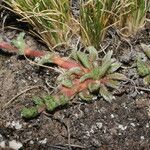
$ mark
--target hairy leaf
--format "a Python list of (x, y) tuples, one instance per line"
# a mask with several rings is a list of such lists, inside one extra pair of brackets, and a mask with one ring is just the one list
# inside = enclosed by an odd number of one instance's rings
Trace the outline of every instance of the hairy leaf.
[(38, 97), (34, 97), (33, 100), (34, 104), (38, 106), (44, 106), (45, 105), (43, 100), (42, 99)]
[(98, 57), (98, 53), (96, 49), (92, 46), (87, 47), (86, 49), (89, 53), (89, 58), (91, 62), (96, 61), (96, 60)]
[(16, 40), (12, 40), (12, 42), (16, 48), (17, 47), (19, 49), (18, 54), (20, 55), (24, 55), (25, 44), (25, 40), (24, 39), (25, 33), (23, 32), (21, 32), (18, 36)]
[(83, 72), (80, 67), (74, 67), (70, 69), (69, 70), (67, 74), (68, 75), (76, 74), (77, 75), (82, 75), (83, 73)]
[(106, 78), (116, 80), (123, 80), (123, 81), (127, 80), (127, 77), (124, 75), (120, 73), (114, 73), (112, 74), (108, 74), (106, 77)]
[(105, 85), (112, 88), (117, 89), (119, 88), (120, 82), (118, 81), (109, 79), (108, 82), (105, 83)]
[(143, 82), (144, 80), (144, 84), (149, 85), (150, 85), (150, 74), (148, 75), (145, 77), (144, 76)]
[(44, 55), (39, 61), (38, 59), (38, 64), (52, 63), (52, 59), (53, 55), (54, 54), (50, 53), (46, 55)]
[(108, 90), (105, 85), (101, 85), (99, 93), (100, 93), (100, 94), (106, 101), (111, 102), (112, 102), (113, 96)]
[(72, 81), (68, 79), (64, 79), (61, 83), (62, 85), (66, 87), (71, 88), (73, 85)]
[(137, 69), (140, 76), (145, 76), (149, 74), (150, 74), (150, 68), (146, 65), (147, 64), (143, 62), (139, 56), (137, 59)]
[(47, 110), (51, 112), (52, 111), (59, 106), (59, 104), (53, 96), (48, 96), (43, 99), (45, 103), (46, 107)]
[(93, 97), (94, 96), (90, 95), (90, 93), (86, 90), (84, 91), (83, 91), (79, 93), (79, 97), (83, 100), (87, 101), (91, 101)]
[(88, 86), (89, 91), (92, 92), (97, 91), (100, 87), (100, 82), (96, 83), (90, 83)]
[(112, 63), (109, 70), (108, 69), (108, 73), (112, 73), (119, 69), (120, 68), (122, 64), (121, 63), (116, 61), (117, 62)]
[(77, 53), (79, 61), (83, 64), (83, 66), (89, 69), (91, 69), (92, 66), (91, 65), (88, 57), (87, 54), (86, 54), (82, 52), (78, 51)]
[(108, 51), (108, 53), (106, 54), (102, 60), (102, 64), (103, 66), (106, 62), (107, 64), (107, 61), (110, 61), (113, 53), (113, 51)]

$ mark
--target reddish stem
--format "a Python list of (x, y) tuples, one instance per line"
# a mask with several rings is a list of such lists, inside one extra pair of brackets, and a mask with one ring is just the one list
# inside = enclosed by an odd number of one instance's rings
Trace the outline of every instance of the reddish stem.
[(96, 81), (89, 79), (81, 83), (79, 79), (77, 79), (74, 81), (74, 85), (70, 88), (64, 87), (66, 86), (61, 86), (60, 88), (60, 92), (64, 94), (69, 97), (72, 97), (76, 94), (86, 89), (87, 89), (89, 83), (92, 83)]
[(25, 57), (26, 56), (35, 57), (41, 57), (47, 54), (47, 52), (38, 50), (33, 50), (29, 48), (26, 48), (24, 52)]
[(70, 69), (74, 67), (79, 67), (83, 70), (86, 71), (87, 69), (81, 66), (82, 65), (73, 60), (65, 59), (67, 58), (62, 58), (58, 56), (54, 56), (52, 59), (54, 63), (61, 67), (65, 69)]
[[(64, 58), (59, 57), (61, 56), (54, 55), (52, 58), (52, 62), (65, 69), (70, 69), (74, 67), (80, 67), (84, 72), (88, 72), (89, 70), (85, 68), (78, 63), (73, 60), (71, 60)], [(29, 48), (25, 48), (24, 53), (25, 56), (36, 57), (41, 57), (47, 54), (49, 53), (45, 51), (36, 50), (33, 50)], [(18, 49), (10, 44), (11, 43), (4, 42), (0, 42), (0, 47), (1, 49), (5, 49), (9, 51), (10, 52), (16, 52), (17, 54), (18, 50)]]
[(17, 52), (19, 50), (17, 48), (6, 42), (2, 42), (4, 41), (0, 42), (0, 49), (5, 49), (9, 51), (10, 52)]

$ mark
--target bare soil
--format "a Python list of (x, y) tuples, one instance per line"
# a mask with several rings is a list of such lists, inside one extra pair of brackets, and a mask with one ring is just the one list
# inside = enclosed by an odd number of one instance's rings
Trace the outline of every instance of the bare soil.
[[(10, 141), (15, 140), (23, 145), (22, 149), (29, 150), (80, 150), (84, 149), (89, 150), (150, 150), (150, 86), (144, 86), (142, 80), (138, 75), (134, 64), (137, 52), (141, 52), (140, 43), (150, 44), (150, 32), (149, 25), (144, 28), (132, 38), (122, 38), (115, 33), (113, 29), (108, 33), (108, 36), (102, 44), (103, 47), (107, 47), (106, 51), (113, 48), (115, 57), (123, 63), (123, 66), (120, 72), (124, 73), (130, 80), (121, 84), (120, 89), (114, 91), (115, 99), (111, 104), (107, 103), (100, 97), (90, 103), (85, 103), (76, 98), (79, 101), (71, 105), (58, 109), (51, 114), (47, 113), (43, 113), (37, 118), (30, 120), (25, 120), (21, 117), (20, 112), (23, 106), (32, 106), (32, 96), (43, 96), (49, 94), (53, 91), (51, 85), (55, 87), (55, 81), (58, 75), (53, 70), (42, 68), (33, 64), (29, 61), (27, 59), (6, 53), (0, 50), (0, 106), (5, 108), (0, 110), (0, 143), (5, 142), (8, 148)], [(34, 49), (47, 49), (39, 43), (33, 38), (27, 34), (26, 39), (26, 43)], [(7, 30), (5, 32), (1, 32), (0, 35), (5, 37), (10, 40), (16, 37), (18, 32), (15, 30)]]

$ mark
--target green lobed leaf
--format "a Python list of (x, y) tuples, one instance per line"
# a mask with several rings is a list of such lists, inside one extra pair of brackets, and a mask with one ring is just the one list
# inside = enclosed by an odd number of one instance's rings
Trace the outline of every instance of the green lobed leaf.
[(76, 74), (77, 75), (81, 75), (83, 72), (80, 67), (74, 67), (70, 69), (69, 70), (67, 74), (68, 75)]
[(82, 52), (78, 51), (77, 54), (79, 60), (83, 65), (85, 67), (89, 69), (91, 69), (92, 65), (91, 65), (89, 60), (88, 55)]
[(92, 46), (87, 47), (86, 49), (89, 53), (89, 57), (90, 61), (95, 61), (98, 57), (98, 53), (96, 49)]
[(63, 79), (65, 80), (62, 80), (61, 84), (66, 87), (71, 88), (73, 85), (72, 81), (68, 79)]
[(40, 106), (44, 106), (45, 105), (43, 100), (41, 98), (37, 97), (33, 97), (33, 101), (35, 105)]
[(24, 38), (25, 34), (24, 32), (21, 32), (18, 36), (16, 40), (12, 40), (13, 45), (18, 48), (19, 52), (18, 51), (19, 55), (24, 55), (25, 44), (26, 46)]
[(97, 91), (100, 87), (100, 82), (96, 83), (90, 83), (88, 86), (89, 91), (92, 92)]
[(117, 89), (119, 88), (120, 82), (115, 80), (108, 79), (108, 82), (105, 83), (105, 85), (112, 88)]
[(150, 68), (146, 65), (147, 64), (143, 62), (139, 56), (137, 59), (137, 66), (138, 74), (141, 76), (145, 76), (149, 74), (150, 74)]
[(84, 82), (85, 80), (90, 79), (92, 78), (92, 74), (90, 73), (86, 73), (88, 74), (84, 74), (80, 79), (80, 82)]
[(60, 106), (66, 105), (68, 103), (69, 99), (68, 97), (64, 95), (60, 95), (59, 98)]
[(113, 96), (107, 89), (105, 85), (101, 85), (99, 93), (100, 93), (100, 94), (106, 101), (111, 102), (112, 102)]
[(110, 61), (113, 53), (113, 51), (108, 51), (108, 52), (104, 57), (102, 60), (102, 65), (106, 63), (108, 62), (106, 61)]
[(86, 80), (87, 79), (92, 79), (97, 80), (101, 79), (101, 77), (105, 76), (111, 65), (111, 60), (106, 61), (108, 62), (104, 62), (106, 63), (102, 65), (102, 66), (94, 68), (91, 72), (84, 75), (80, 78), (80, 82), (82, 82)]
[(53, 96), (47, 96), (42, 100), (44, 100), (46, 107), (47, 110), (51, 112), (52, 111), (59, 106), (59, 104), (55, 99)]
[(73, 50), (70, 57), (77, 61), (78, 61), (78, 57), (77, 52), (76, 50)]
[(102, 66), (98, 67), (98, 70), (100, 71), (98, 71), (94, 69), (93, 70), (93, 79), (99, 80), (100, 78), (101, 80), (101, 77), (105, 76), (109, 69), (111, 65), (111, 60), (106, 61), (103, 65), (102, 63)]
[(28, 119), (36, 117), (39, 113), (38, 112), (38, 108), (34, 107), (30, 108), (26, 108), (26, 107), (22, 109), (21, 114), (22, 117)]
[(121, 63), (116, 61), (117, 62), (112, 63), (109, 70), (108, 71), (109, 73), (113, 73), (114, 72), (120, 68), (122, 64)]
[(45, 55), (39, 60), (38, 61), (37, 63), (39, 64), (52, 63), (52, 59), (53, 55), (52, 53), (49, 53)]
[(93, 97), (87, 90), (80, 92), (79, 95), (80, 98), (85, 101), (91, 101)]
[(143, 81), (145, 85), (150, 85), (150, 74), (148, 75), (145, 77), (144, 77)]

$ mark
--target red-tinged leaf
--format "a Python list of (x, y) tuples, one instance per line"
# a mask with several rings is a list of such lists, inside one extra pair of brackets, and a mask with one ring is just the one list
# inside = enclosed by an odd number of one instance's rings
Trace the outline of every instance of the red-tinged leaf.
[(24, 55), (32, 57), (42, 57), (48, 54), (46, 53), (48, 52), (37, 50), (33, 50), (29, 48), (26, 48), (24, 51)]
[(68, 97), (70, 97), (70, 98), (74, 96), (77, 92), (77, 90), (73, 88), (71, 89), (64, 86), (61, 86), (60, 89), (60, 93), (62, 93)]

